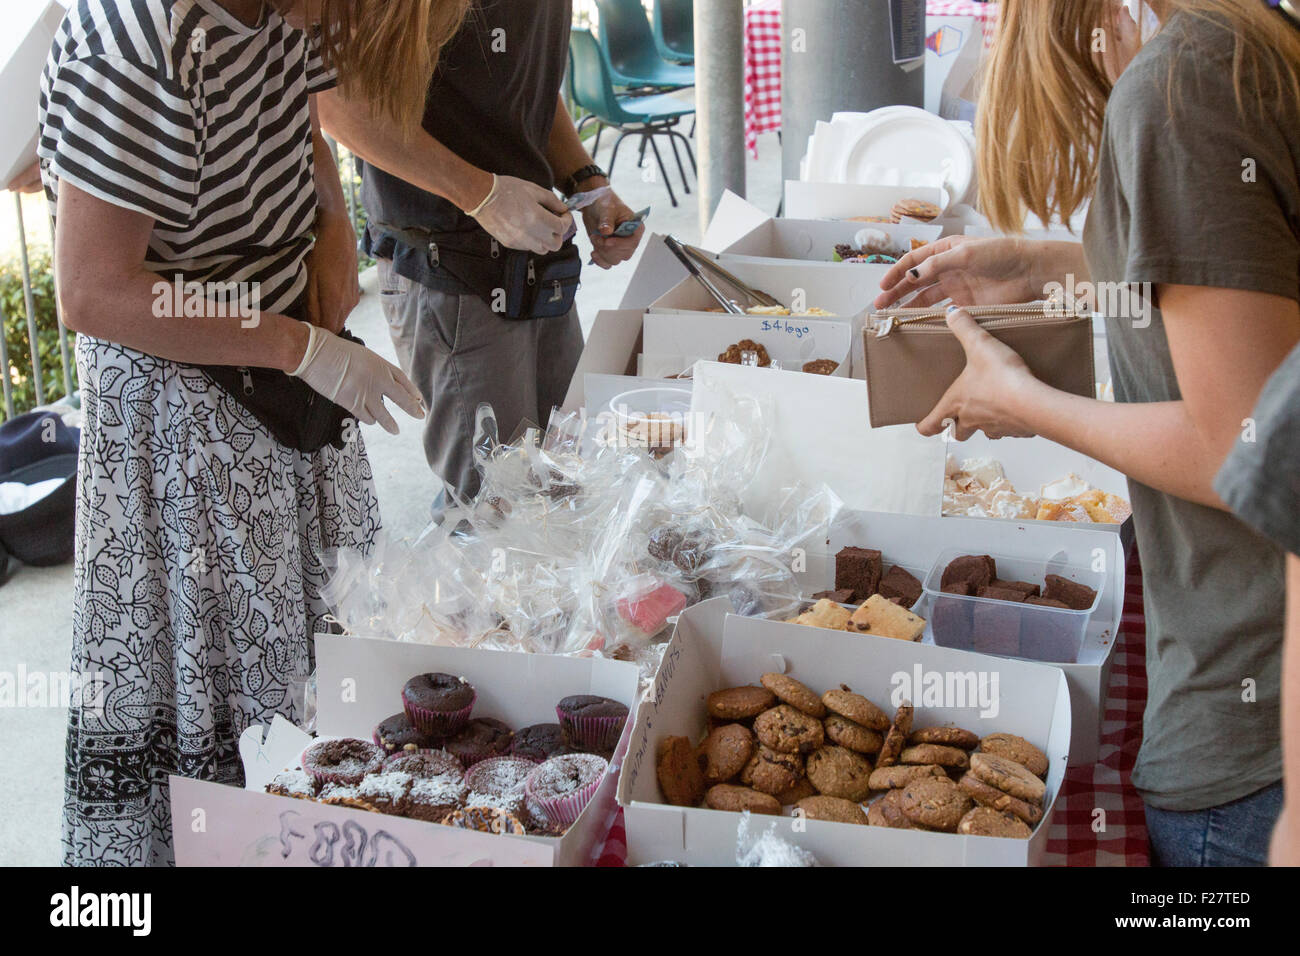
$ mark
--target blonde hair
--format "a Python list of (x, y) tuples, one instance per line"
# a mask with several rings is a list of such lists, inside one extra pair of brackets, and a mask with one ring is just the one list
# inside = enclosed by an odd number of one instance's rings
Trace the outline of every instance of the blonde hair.
[(337, 69), (341, 91), (348, 97), (357, 97), (369, 102), (373, 111), (397, 122), (404, 130), (418, 125), (430, 81), (443, 46), (456, 34), (472, 4), (472, 0), (320, 0), (319, 15), (323, 63)]
[[(1007, 232), (1022, 232), (1027, 211), (1047, 222), (1055, 217), (1066, 222), (1094, 192), (1103, 119), (1112, 84), (1093, 48), (1094, 36), (1109, 36), (1116, 0), (1002, 0), (998, 34), (985, 74), (977, 117), (978, 172), (981, 207), (995, 228)], [(1258, 0), (1157, 0), (1151, 4), (1164, 21), (1177, 12), (1212, 20), (1235, 34), (1232, 70), (1237, 106), (1244, 115), (1253, 107), (1266, 122), (1274, 100), (1265, 101), (1257, 91), (1270, 90), (1300, 103), (1300, 33)], [(1167, 92), (1173, 109), (1173, 84)]]

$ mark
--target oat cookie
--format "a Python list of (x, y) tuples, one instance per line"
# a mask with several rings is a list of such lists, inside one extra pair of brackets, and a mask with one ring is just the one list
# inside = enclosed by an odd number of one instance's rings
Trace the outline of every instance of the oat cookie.
[(669, 803), (678, 806), (697, 806), (705, 793), (705, 783), (697, 758), (695, 748), (687, 737), (669, 736), (660, 743), (656, 769), (660, 788)]
[(826, 738), (835, 743), (857, 752), (869, 754), (879, 752), (883, 743), (883, 734), (866, 728), (838, 714), (830, 713), (823, 721)]
[(711, 784), (724, 782), (738, 775), (748, 762), (754, 750), (754, 737), (750, 730), (742, 725), (733, 723), (712, 730), (698, 748), (698, 754), (705, 782)]
[(795, 806), (796, 811), (802, 811), (806, 818), (811, 819), (861, 825), (868, 825), (867, 813), (859, 802), (823, 795), (816, 795), (800, 800)]
[(901, 807), (902, 789), (891, 789), (880, 798), (869, 804), (867, 808), (867, 816), (869, 825), (901, 829), (927, 829), (913, 824), (903, 813)]
[(961, 818), (956, 832), (969, 835), (1028, 839), (1032, 831), (1028, 825), (1011, 813), (1000, 811), (984, 806), (976, 806)]
[(894, 765), (885, 767), (877, 767), (870, 776), (869, 785), (872, 790), (883, 790), (900, 788), (915, 780), (927, 777), (946, 776), (944, 768), (936, 765)]
[(782, 753), (760, 744), (740, 774), (740, 783), (761, 792), (777, 796), (791, 790), (804, 776), (804, 758), (797, 753)]
[(1023, 738), (1012, 734), (1002, 733), (993, 733), (980, 740), (980, 751), (1003, 757), (1020, 764), (1040, 778), (1046, 775), (1049, 764), (1047, 756), (1038, 748)]
[(787, 704), (781, 704), (761, 714), (755, 719), (754, 730), (760, 742), (774, 750), (785, 753), (810, 753), (824, 744), (824, 731), (821, 721)]
[(712, 809), (739, 812), (747, 810), (753, 813), (772, 815), (780, 815), (781, 806), (774, 797), (746, 787), (727, 784), (720, 784), (712, 787), (705, 793), (705, 804)]
[(942, 210), (936, 205), (927, 201), (916, 199), (904, 199), (894, 204), (890, 213), (895, 217), (907, 217), (928, 222), (938, 217)]
[(973, 750), (980, 742), (979, 736), (973, 732), (956, 727), (943, 727), (933, 726), (915, 729), (908, 737), (908, 743), (912, 745), (923, 744), (937, 744), (947, 746), (959, 747), (965, 750)]
[(934, 744), (918, 744), (904, 748), (899, 757), (899, 763), (907, 764), (939, 765), (945, 767), (966, 769), (969, 765), (969, 758), (966, 751), (956, 747)]
[(806, 776), (801, 776), (797, 782), (790, 788), (778, 794), (773, 794), (784, 807), (795, 804), (806, 797), (817, 795), (817, 791), (808, 780)]
[(889, 728), (876, 762), (876, 767), (886, 767), (898, 763), (901, 754), (906, 745), (906, 739), (911, 730), (913, 715), (913, 706), (908, 703), (903, 703), (899, 707)]
[(992, 754), (978, 752), (971, 756), (971, 773), (978, 779), (1012, 796), (1032, 803), (1041, 804), (1045, 791), (1045, 784), (1022, 765), (1003, 757)]
[(818, 695), (801, 682), (786, 675), (775, 673), (764, 673), (761, 678), (762, 685), (773, 693), (784, 703), (804, 713), (820, 719), (826, 715), (826, 709)]
[(826, 691), (822, 696), (821, 700), (826, 709), (871, 730), (885, 731), (891, 723), (886, 713), (864, 696), (852, 692), (847, 686), (842, 684), (840, 688)]
[(808, 757), (806, 767), (807, 777), (820, 794), (861, 802), (870, 794), (869, 779), (872, 770), (870, 762), (859, 754), (838, 745), (830, 745), (817, 750)]
[(904, 815), (911, 821), (931, 828), (947, 832), (955, 831), (961, 819), (974, 806), (973, 799), (945, 777), (935, 777), (913, 781), (901, 789), (900, 806)]
[(979, 804), (995, 810), (1009, 812), (1031, 826), (1035, 825), (1041, 820), (1043, 813), (1042, 808), (1031, 803), (1016, 798), (983, 782), (968, 772), (959, 780), (959, 786)]
[(710, 694), (705, 702), (709, 716), (725, 720), (740, 720), (752, 718), (775, 705), (777, 701), (775, 695), (764, 687), (752, 686), (742, 686), (717, 691)]

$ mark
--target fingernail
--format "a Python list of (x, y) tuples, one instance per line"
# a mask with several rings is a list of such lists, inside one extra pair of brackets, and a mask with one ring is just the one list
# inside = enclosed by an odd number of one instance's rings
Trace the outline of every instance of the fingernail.
[(919, 271), (917, 268), (913, 268), (908, 271), (908, 273), (911, 277), (915, 279), (919, 279)]
[(961, 307), (957, 305), (949, 305), (945, 311), (950, 314), (958, 310)]

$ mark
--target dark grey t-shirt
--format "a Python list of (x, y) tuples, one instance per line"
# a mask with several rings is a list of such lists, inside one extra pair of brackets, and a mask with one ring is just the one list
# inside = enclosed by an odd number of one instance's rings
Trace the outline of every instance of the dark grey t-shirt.
[(1216, 477), (1215, 488), (1220, 496), (1242, 519), (1291, 553), (1300, 555), (1300, 346), (1296, 346), (1269, 380), (1253, 413), (1254, 432), (1245, 432)]
[[(1094, 283), (1163, 283), (1253, 290), (1300, 298), (1300, 182), (1300, 109), (1273, 96), (1275, 122), (1264, 123), (1238, 113), (1232, 79), (1233, 37), (1222, 26), (1177, 13), (1141, 51), (1116, 85), (1107, 107), (1097, 186), (1084, 235), (1085, 253)], [(1282, 550), (1227, 512), (1201, 506), (1130, 481), (1135, 525), (1144, 571), (1149, 692), (1142, 747), (1132, 779), (1149, 805), (1172, 810), (1200, 810), (1245, 796), (1281, 778), (1279, 690), (1284, 601)], [(1109, 353), (1116, 399), (1125, 402), (1162, 402), (1181, 398), (1160, 311), (1151, 308), (1150, 322), (1107, 314)]]

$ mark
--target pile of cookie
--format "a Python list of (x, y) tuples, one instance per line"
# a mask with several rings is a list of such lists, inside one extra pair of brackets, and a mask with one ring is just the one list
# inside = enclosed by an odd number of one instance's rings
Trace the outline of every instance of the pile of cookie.
[[(751, 365), (763, 368), (771, 368), (772, 360), (764, 345), (751, 339), (743, 339), (731, 345), (723, 352), (718, 355), (717, 361), (724, 364)], [(802, 363), (801, 370), (806, 373), (813, 374), (831, 375), (839, 368), (839, 362), (825, 358), (812, 360)]]
[(625, 704), (588, 694), (565, 697), (556, 706), (557, 723), (540, 723), (515, 731), (495, 717), (470, 717), (477, 693), (463, 678), (441, 672), (414, 676), (402, 689), (403, 711), (379, 722), (370, 741), (352, 738), (319, 739), (304, 750), (298, 766), (279, 773), (265, 788), (268, 793), (499, 834), (562, 835), (576, 820), (601, 783), (629, 712)]
[[(812, 594), (815, 603), (787, 622), (917, 642), (925, 632), (926, 620), (910, 611), (920, 599), (923, 590), (921, 581), (903, 567), (895, 565), (884, 571), (882, 551), (849, 545), (838, 552), (835, 559), (835, 588)], [(844, 605), (859, 605), (854, 610)]]
[(988, 555), (960, 555), (947, 564), (939, 581), (942, 594), (985, 599), (991, 603), (936, 599), (932, 613), (935, 641), (944, 646), (1010, 656), (1022, 656), (1044, 661), (1075, 662), (1082, 632), (1077, 616), (1030, 611), (1023, 613), (1019, 607), (1079, 611), (1091, 609), (1098, 593), (1091, 587), (1056, 574), (1046, 574), (1044, 585), (999, 578), (995, 559)]
[(682, 735), (664, 738), (657, 752), (656, 775), (664, 798), (673, 805), (780, 815), (784, 809), (807, 818), (854, 824), (1028, 839), (1042, 817), (1048, 759), (1042, 751), (1020, 736), (998, 733), (983, 736), (952, 726), (913, 727), (913, 707), (904, 702), (891, 717), (869, 699), (842, 685), (819, 695), (792, 676), (766, 672), (757, 686), (749, 685), (718, 690), (706, 698), (709, 730), (698, 746)]
[(939, 206), (928, 201), (917, 199), (904, 199), (897, 202), (892, 206), (889, 216), (861, 216), (849, 217), (849, 221), (853, 221), (899, 223), (904, 219), (927, 223), (939, 217), (942, 211)]

